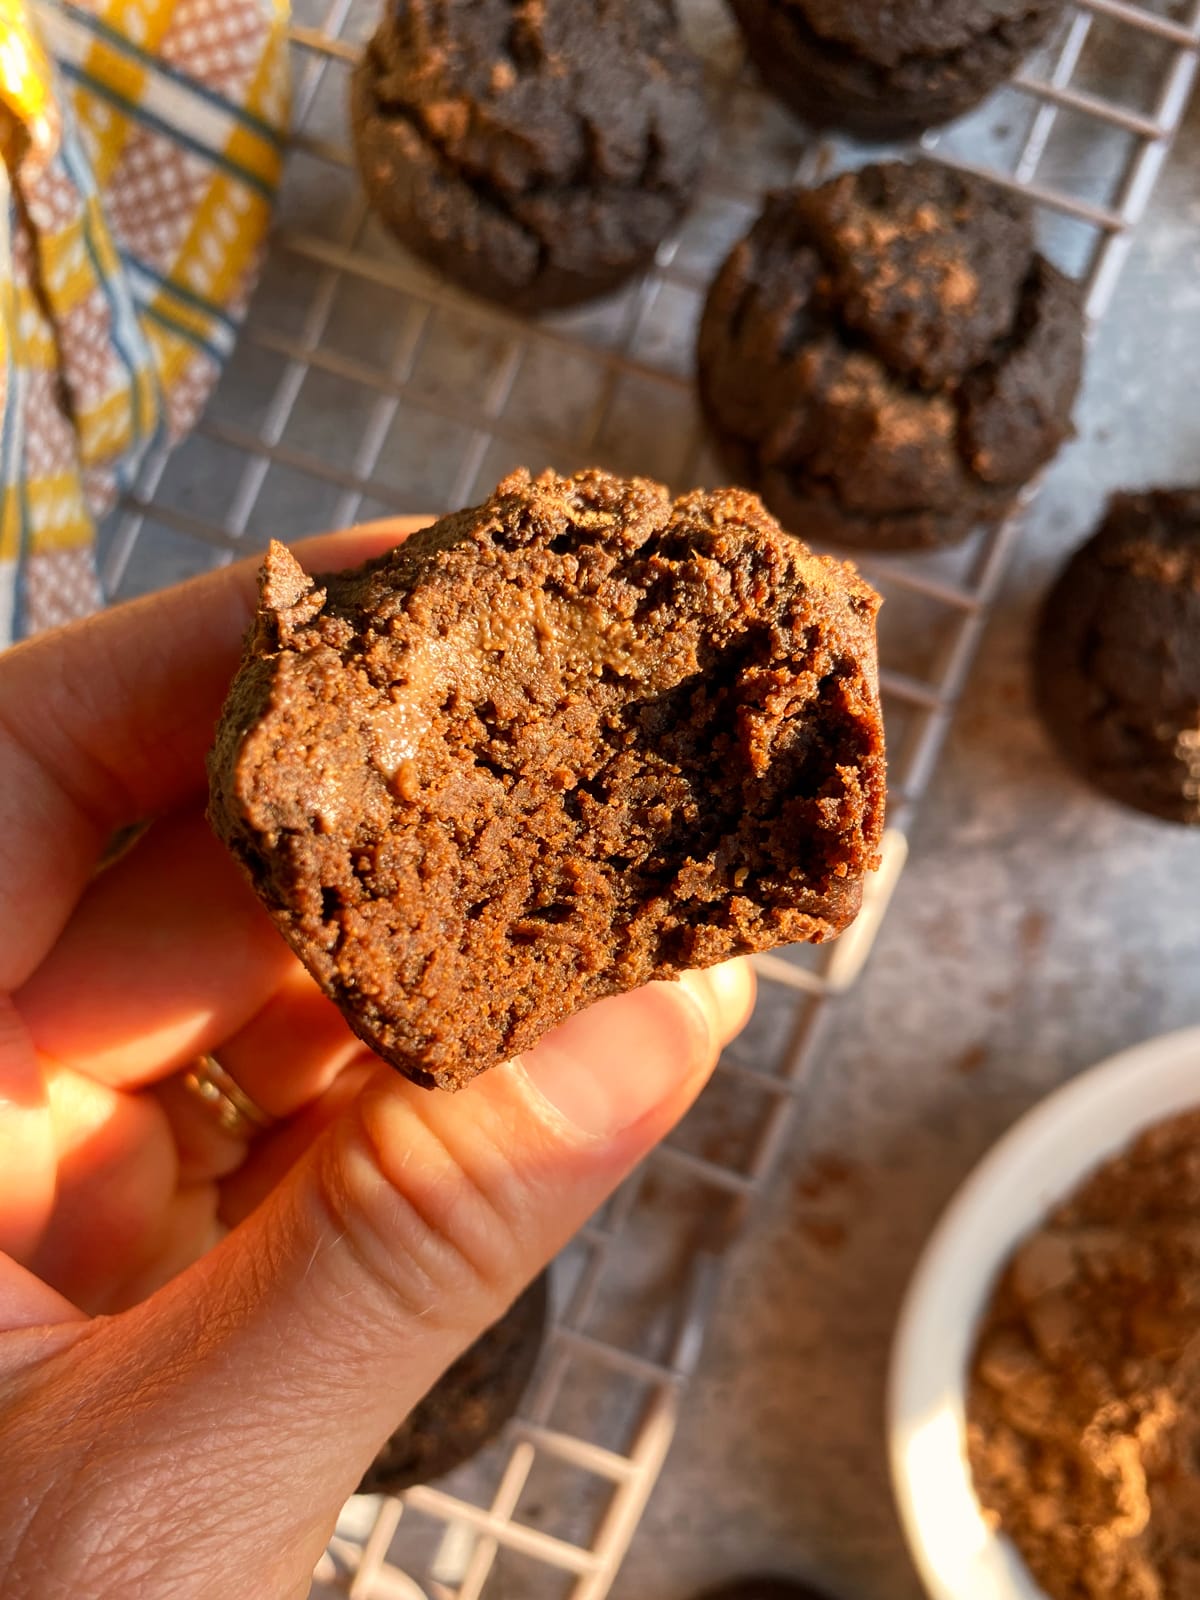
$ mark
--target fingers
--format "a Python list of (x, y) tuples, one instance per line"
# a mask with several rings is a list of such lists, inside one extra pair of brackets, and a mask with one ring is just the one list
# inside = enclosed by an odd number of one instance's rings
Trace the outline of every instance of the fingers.
[(0, 995), (0, 1251), (24, 1260), (41, 1237), (53, 1207), (55, 1188), (55, 1143), (46, 1086), (28, 1030), (7, 996)]
[[(39, 1329), (48, 1325), (61, 1325), (84, 1320), (83, 1313), (28, 1269), (0, 1252), (0, 1328), (8, 1334), (16, 1330)], [(6, 1363), (0, 1361), (0, 1375)]]
[[(316, 1025), (307, 1041), (289, 1029), (296, 1018), (287, 1005), (298, 985), (291, 985), (236, 1038), (220, 1046), (220, 1058), (237, 1082), (249, 1090), (259, 1104), (283, 1116), (283, 1107), (267, 1105), (262, 1089), (280, 1093), (279, 1072), (272, 1077), (271, 1065), (293, 1055), (297, 1063), (296, 1079), (307, 1086), (304, 1111), (281, 1128), (254, 1142), (247, 1160), (236, 1164), (222, 1185), (221, 1218), (232, 1227), (258, 1205), (336, 1116), (354, 1100), (371, 1076), (384, 1071), (346, 1028), (346, 1040), (340, 1050), (328, 1020), (314, 1007)], [(740, 960), (697, 974), (685, 974), (682, 980), (706, 1017), (709, 1034), (719, 1050), (743, 1028), (753, 1008), (755, 988), (753, 970)], [(557, 1055), (565, 1039), (576, 1038), (576, 1050), (587, 1055), (590, 1041), (599, 1037), (601, 1054), (606, 1051), (605, 1036), (584, 1015), (567, 1024), (525, 1059), (541, 1071), (541, 1056)], [(334, 1018), (339, 1016), (313, 985), (312, 989)], [(640, 1061), (646, 1041), (636, 1040), (636, 1055)], [(330, 1035), (322, 1050), (324, 1025)]]
[(343, 1071), (321, 1096), (278, 1128), (255, 1140), (244, 1158), (221, 1185), (219, 1216), (224, 1226), (231, 1227), (242, 1221), (267, 1197), (330, 1124), (350, 1106), (375, 1074), (389, 1072), (373, 1057), (364, 1056)]
[(681, 982), (708, 993), (701, 1003), (712, 1006), (713, 1027), (722, 1049), (729, 1044), (747, 1024), (753, 1011), (756, 997), (756, 981), (754, 971), (747, 960), (731, 960), (701, 972), (683, 974)]
[(170, 1199), (162, 1217), (159, 1248), (147, 1256), (143, 1264), (110, 1289), (104, 1297), (102, 1309), (110, 1313), (137, 1305), (214, 1248), (227, 1231), (218, 1218), (219, 1190), (213, 1181), (182, 1185)]
[[(55, 939), (110, 834), (121, 825), (173, 807), (203, 787), (203, 759), (252, 614), (258, 556), (23, 644), (0, 657), (0, 766), (6, 777), (0, 792), (0, 990), (12, 991), (28, 976)], [(421, 524), (421, 519), (399, 520), (299, 544), (296, 553), (311, 570), (348, 565), (384, 550)]]
[(176, 1151), (179, 1183), (218, 1182), (237, 1170), (246, 1160), (248, 1149), (245, 1138), (224, 1128), (211, 1107), (201, 1102), (179, 1074), (170, 1077), (149, 1091), (160, 1106), (170, 1128)]
[[(347, 1066), (370, 1054), (297, 961), (267, 1003), (239, 1031), (221, 1041), (214, 1051), (222, 1067), (268, 1117), (287, 1121), (287, 1127), (253, 1143), (254, 1155), (283, 1137), (294, 1138), (295, 1115), (319, 1100), (333, 1084), (342, 1082)], [(185, 1088), (179, 1075), (158, 1084), (156, 1091), (174, 1130), (180, 1157), (181, 1177), (189, 1181), (230, 1176), (242, 1167), (247, 1148), (242, 1138), (222, 1131), (212, 1112)]]
[[(717, 973), (602, 1001), (513, 1066), (494, 1069), (457, 1096), (425, 1092), (379, 1069), (352, 1107), (338, 1116), (267, 1198), (211, 1253), (145, 1304), (92, 1331), (63, 1357), (39, 1364), (18, 1422), (22, 1437), (0, 1438), (0, 1452), (18, 1450), (26, 1494), (38, 1497), (46, 1441), (61, 1440), (104, 1433), (104, 1452), (80, 1450), (77, 1465), (53, 1486), (82, 1532), (67, 1549), (57, 1530), (45, 1530), (42, 1549), (21, 1552), (15, 1579), (48, 1569), (66, 1593), (81, 1571), (113, 1593), (121, 1586), (120, 1551), (154, 1549), (159, 1570), (180, 1573), (179, 1600), (201, 1593), (189, 1554), (205, 1547), (204, 1593), (236, 1588), (246, 1570), (262, 1575), (262, 1592), (300, 1593), (340, 1505), (388, 1432), (460, 1351), (494, 1319), (689, 1104), (748, 1000), (748, 980)], [(143, 1397), (135, 1407), (112, 1405), (114, 1371), (124, 1393)], [(588, 1075), (605, 1081), (589, 1093)]]
[(158, 822), (120, 862), (92, 882), (54, 949), (15, 998), (37, 1048), (60, 1063), (115, 1087), (141, 1086), (176, 1070), (246, 1025), (298, 965), (230, 857), (196, 811)]
[[(672, 1104), (678, 1081), (678, 1052), (682, 1043), (697, 1059), (714, 1061), (721, 1048), (743, 1025), (753, 1001), (753, 979), (747, 964), (738, 962), (728, 968), (686, 973), (678, 983), (654, 983), (632, 995), (601, 1003), (568, 1019), (521, 1058), (520, 1067), (562, 1115), (600, 1140), (628, 1127), (645, 1110), (661, 1117), (664, 1105)], [(691, 1004), (680, 1005), (681, 990)], [(685, 1027), (691, 1038), (681, 1039)]]
[(171, 1240), (178, 1171), (174, 1145), (160, 1108), (148, 1097), (122, 1094), (67, 1069), (49, 1068), (46, 1074), (54, 1133), (57, 1176), (53, 1210), (36, 1248), (24, 1262), (41, 1280), (87, 1312), (110, 1308), (124, 1283), (156, 1261)]
[(300, 963), (294, 960), (283, 981), (263, 1007), (236, 1033), (223, 1039), (216, 1051), (222, 1065), (263, 1111), (276, 1118), (286, 1118), (321, 1095), (345, 1067), (368, 1051)]

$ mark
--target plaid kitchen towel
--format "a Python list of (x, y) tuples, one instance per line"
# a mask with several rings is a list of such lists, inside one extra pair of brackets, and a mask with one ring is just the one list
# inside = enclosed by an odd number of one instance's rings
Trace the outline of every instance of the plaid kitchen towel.
[(0, 644), (88, 612), (101, 602), (94, 560), (95, 527), (156, 440), (174, 439), (193, 424), (230, 348), (254, 282), (280, 170), (287, 111), (286, 0), (0, 0)]

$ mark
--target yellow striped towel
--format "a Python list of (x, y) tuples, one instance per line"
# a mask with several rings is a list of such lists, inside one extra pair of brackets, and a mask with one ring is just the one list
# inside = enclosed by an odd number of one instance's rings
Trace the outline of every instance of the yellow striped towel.
[(0, 643), (81, 615), (101, 601), (94, 560), (95, 527), (156, 440), (173, 439), (192, 426), (229, 350), (254, 283), (279, 175), (287, 111), (286, 0), (0, 0)]

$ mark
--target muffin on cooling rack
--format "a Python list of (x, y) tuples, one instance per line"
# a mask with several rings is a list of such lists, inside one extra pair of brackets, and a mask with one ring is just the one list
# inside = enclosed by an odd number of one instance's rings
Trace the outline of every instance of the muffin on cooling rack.
[(961, 540), (975, 524), (1000, 519), (1020, 490), (1071, 433), (1070, 415), (1081, 372), (1084, 325), (1079, 287), (1036, 253), (1031, 210), (1022, 198), (975, 177), (923, 161), (869, 166), (813, 189), (776, 192), (722, 266), (707, 299), (697, 343), (702, 407), (732, 472), (761, 495), (789, 530), (804, 538), (894, 550), (945, 545)]
[(462, 287), (525, 312), (560, 307), (602, 294), (648, 264), (691, 198), (702, 158), (707, 121), (699, 63), (682, 42), (671, 0), (391, 0), (352, 80), (351, 113), (356, 153), (371, 204), (403, 243)]
[(1059, 749), (1084, 777), (1115, 800), (1170, 821), (1200, 826), (1200, 488), (1114, 495), (1099, 529), (1072, 555), (1044, 602), (1035, 643), (1035, 690), (1041, 714)]
[(1022, 60), (1044, 42), (1065, 9), (1064, 0), (898, 0), (883, 6), (876, 0), (730, 0), (751, 58), (767, 86), (799, 116), (814, 126), (842, 129), (866, 138), (891, 139), (909, 136), (959, 116), (1012, 76)]
[(540, 1274), (503, 1317), (482, 1335), (448, 1370), (385, 1443), (362, 1478), (358, 1492), (399, 1494), (409, 1487), (441, 1478), (470, 1459), (495, 1437), (516, 1412), (533, 1375), (544, 1339), (548, 1317), (548, 1272)]

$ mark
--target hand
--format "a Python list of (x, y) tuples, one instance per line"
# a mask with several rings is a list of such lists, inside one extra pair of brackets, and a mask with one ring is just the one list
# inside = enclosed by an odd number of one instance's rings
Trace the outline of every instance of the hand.
[[(752, 1005), (752, 978), (743, 962), (603, 1002), (455, 1097), (415, 1089), (368, 1054), (290, 954), (203, 820), (203, 758), (254, 601), (254, 563), (246, 563), (19, 647), (0, 660), (0, 1591), (9, 1600), (303, 1596), (340, 1505), (389, 1431), (686, 1109)], [(179, 1075), (209, 1050), (278, 1125), (249, 1142), (224, 1133)], [(392, 524), (312, 543), (300, 551), (310, 570), (353, 563), (390, 545), (408, 529)], [(148, 816), (158, 819), (127, 854), (98, 874), (94, 869), (115, 829)]]

